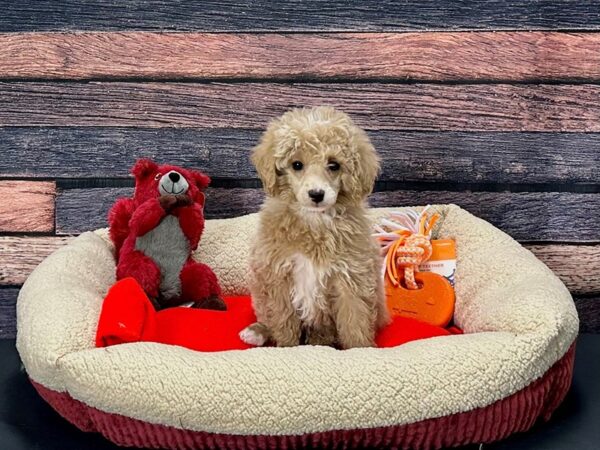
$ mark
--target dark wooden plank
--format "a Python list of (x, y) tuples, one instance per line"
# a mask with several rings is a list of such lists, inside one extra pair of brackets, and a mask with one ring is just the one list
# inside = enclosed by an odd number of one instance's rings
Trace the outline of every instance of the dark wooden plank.
[(89, 0), (84, 3), (73, 0), (40, 0), (25, 2), (2, 0), (0, 6), (4, 17), (0, 24), (0, 31), (79, 30), (184, 30), (232, 31), (245, 30), (291, 31), (324, 30), (330, 31), (351, 30), (382, 30), (389, 31), (442, 29), (599, 29), (600, 25), (597, 3), (592, 0), (534, 0), (526, 2), (516, 2), (505, 0), (479, 1), (475, 0), (457, 1), (405, 0), (401, 2), (390, 0), (289, 0), (277, 2), (268, 0), (243, 1), (239, 0), (203, 1), (128, 0), (124, 1)]
[(596, 242), (600, 240), (600, 230), (597, 221), (600, 216), (600, 195), (562, 192), (465, 192), (443, 191), (391, 191), (387, 192), (376, 192), (369, 198), (372, 206), (420, 205), (437, 203), (441, 204), (452, 203), (459, 205), (475, 215), (487, 220), (519, 241), (549, 241)]
[[(600, 241), (600, 229), (596, 221), (600, 214), (600, 194), (556, 193), (539, 192), (531, 193), (487, 192), (416, 191), (390, 191), (373, 193), (369, 202), (374, 206), (388, 207), (434, 203), (455, 203), (489, 221), (521, 241), (550, 241), (595, 242)], [(57, 232), (61, 234), (77, 233), (105, 226), (107, 211), (118, 196), (130, 196), (131, 188), (98, 188), (94, 189), (71, 189), (60, 192), (57, 201)], [(206, 218), (231, 217), (257, 211), (263, 199), (262, 189), (231, 189), (216, 188), (209, 190), (207, 197)]]
[(54, 228), (54, 213), (55, 183), (40, 181), (0, 181), (0, 227), (0, 232), (51, 232)]
[[(258, 141), (261, 131), (233, 129), (208, 130), (185, 128), (168, 128), (38, 127), (0, 127), (0, 176), (62, 178), (125, 178), (137, 157), (150, 157), (158, 161), (202, 169), (213, 177), (228, 178), (256, 178), (256, 173), (249, 159), (250, 150)], [(415, 132), (373, 131), (368, 134), (383, 159), (380, 180), (472, 183), (526, 183), (600, 184), (600, 133), (509, 133)]]
[(0, 339), (11, 338), (11, 339), (16, 337), (16, 304), (19, 288), (17, 287), (11, 287), (9, 288), (0, 288)]
[(575, 302), (580, 320), (580, 333), (600, 333), (600, 296), (586, 296), (584, 297), (576, 297)]
[(577, 85), (486, 84), (468, 85), (406, 84), (338, 84), (202, 83), (36, 83), (0, 83), (0, 126), (113, 126), (235, 128), (263, 129), (270, 119), (295, 106), (333, 105), (351, 114), (359, 125), (372, 130), (520, 131), (569, 131), (600, 132), (600, 85), (585, 84)]
[(475, 80), (517, 81), (600, 80), (600, 33), (518, 32), (443, 33), (437, 32), (412, 33), (258, 34), (158, 33), (137, 32), (121, 33), (96, 33), (32, 33), (0, 35), (0, 79), (142, 79), (275, 79), (279, 80), (308, 79), (357, 79), (439, 81)]
[[(61, 234), (77, 234), (83, 231), (107, 226), (107, 213), (117, 197), (132, 196), (133, 188), (96, 188), (94, 189), (70, 189), (61, 191), (57, 199), (57, 232)], [(232, 217), (257, 211), (263, 199), (262, 189), (251, 189), (233, 188), (229, 189), (219, 188), (208, 188), (206, 195), (207, 199), (205, 213), (206, 219)]]

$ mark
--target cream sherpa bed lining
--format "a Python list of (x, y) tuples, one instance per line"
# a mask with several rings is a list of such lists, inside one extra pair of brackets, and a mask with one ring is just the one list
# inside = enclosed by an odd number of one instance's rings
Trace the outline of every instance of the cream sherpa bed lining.
[[(566, 353), (578, 332), (578, 318), (569, 292), (547, 267), (507, 235), (455, 205), (435, 207), (443, 215), (435, 234), (456, 239), (458, 249), (456, 322), (467, 334), (434, 338), (387, 349), (358, 349), (339, 351), (326, 347), (268, 348), (205, 354), (182, 348), (150, 343), (137, 343), (94, 349), (94, 336), (103, 297), (116, 278), (113, 249), (105, 230), (83, 234), (48, 258), (32, 273), (18, 299), (18, 348), (30, 378), (53, 391), (67, 392), (74, 398), (103, 411), (127, 416), (143, 421), (197, 431), (236, 434), (290, 435), (339, 429), (365, 428), (404, 424), (485, 407), (520, 390), (538, 378)], [(257, 214), (231, 219), (208, 221), (197, 257), (213, 267), (227, 294), (247, 293), (245, 277), (249, 243), (257, 223)], [(375, 209), (372, 213), (374, 219), (387, 210)]]

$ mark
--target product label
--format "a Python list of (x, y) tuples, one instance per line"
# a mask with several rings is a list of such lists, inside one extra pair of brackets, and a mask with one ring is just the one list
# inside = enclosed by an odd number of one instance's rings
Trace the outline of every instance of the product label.
[(435, 273), (444, 277), (448, 280), (454, 288), (455, 279), (456, 261), (455, 259), (447, 259), (445, 260), (430, 260), (424, 263), (419, 266), (419, 270), (423, 272), (430, 272)]

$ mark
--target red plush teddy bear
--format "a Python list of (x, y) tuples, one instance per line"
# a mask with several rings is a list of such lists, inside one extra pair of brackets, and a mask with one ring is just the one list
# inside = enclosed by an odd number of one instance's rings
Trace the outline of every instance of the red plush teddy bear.
[(109, 212), (110, 235), (116, 247), (117, 263), (117, 280), (130, 277), (138, 281), (157, 309), (178, 305), (187, 302), (195, 302), (195, 306), (224, 310), (219, 283), (213, 271), (206, 265), (192, 260), (191, 253), (197, 248), (204, 226), (203, 206), (205, 194), (201, 191), (209, 185), (210, 178), (203, 173), (167, 165), (159, 166), (149, 159), (141, 159), (131, 168), (136, 181), (134, 196), (130, 198), (120, 198)]

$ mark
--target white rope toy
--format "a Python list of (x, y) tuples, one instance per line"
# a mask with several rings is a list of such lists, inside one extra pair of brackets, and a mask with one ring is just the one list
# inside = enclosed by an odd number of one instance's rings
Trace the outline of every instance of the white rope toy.
[(398, 286), (400, 282), (398, 271), (398, 267), (404, 268), (404, 278), (408, 289), (419, 289), (414, 275), (418, 270), (419, 265), (428, 260), (432, 255), (431, 236), (433, 227), (440, 216), (434, 213), (429, 219), (427, 212), (431, 205), (427, 205), (419, 214), (413, 210), (407, 210), (403, 212), (390, 212), (387, 218), (383, 218), (380, 225), (374, 226), (376, 232), (372, 235), (378, 240), (381, 246), (381, 251), (385, 256), (384, 277), (386, 273), (393, 285)]

